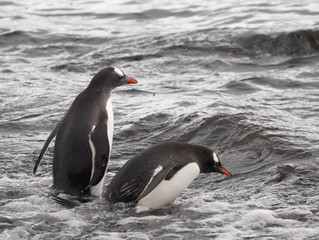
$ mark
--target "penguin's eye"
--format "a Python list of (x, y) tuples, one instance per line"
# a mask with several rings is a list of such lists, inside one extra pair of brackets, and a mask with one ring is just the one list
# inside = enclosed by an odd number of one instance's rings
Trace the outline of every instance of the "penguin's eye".
[(121, 78), (120, 76), (116, 76), (113, 80), (114, 82), (118, 82), (122, 79)]
[(119, 76), (114, 76), (111, 81), (112, 81), (113, 86), (114, 85), (116, 85), (121, 81), (121, 77)]

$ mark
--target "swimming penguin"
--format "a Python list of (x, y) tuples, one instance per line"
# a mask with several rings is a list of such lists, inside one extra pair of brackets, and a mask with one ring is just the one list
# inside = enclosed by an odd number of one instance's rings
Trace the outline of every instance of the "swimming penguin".
[(203, 146), (185, 143), (171, 142), (165, 142), (151, 147), (143, 151), (128, 161), (123, 166), (111, 181), (107, 189), (105, 197), (108, 201), (115, 202), (136, 202), (136, 212), (146, 211), (150, 209), (156, 209), (174, 201), (189, 185), (200, 173), (205, 173), (216, 172), (221, 173), (227, 176), (232, 176), (222, 165), (215, 152)]
[(53, 160), (53, 187), (55, 190), (78, 196), (90, 194), (96, 196), (102, 196), (102, 188), (110, 156), (113, 137), (113, 110), (110, 95), (113, 88), (126, 84), (136, 84), (137, 80), (127, 77), (120, 69), (113, 67), (109, 67), (100, 71), (94, 76), (86, 89), (78, 95), (65, 115), (49, 136), (35, 164), (33, 172), (35, 174), (52, 140), (56, 137)]

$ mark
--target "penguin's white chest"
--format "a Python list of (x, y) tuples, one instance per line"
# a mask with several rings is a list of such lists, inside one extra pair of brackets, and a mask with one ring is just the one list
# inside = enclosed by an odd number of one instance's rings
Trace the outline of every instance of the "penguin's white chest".
[(106, 109), (108, 117), (107, 120), (107, 132), (109, 144), (110, 152), (111, 153), (113, 137), (114, 127), (114, 120), (113, 113), (112, 100), (113, 99), (109, 98), (106, 104)]
[(147, 195), (143, 198), (137, 203), (136, 212), (146, 211), (150, 209), (156, 209), (166, 205), (172, 202), (192, 183), (195, 178), (199, 175), (200, 171), (198, 164), (193, 162), (194, 163), (190, 163), (182, 168), (169, 180), (164, 180)]

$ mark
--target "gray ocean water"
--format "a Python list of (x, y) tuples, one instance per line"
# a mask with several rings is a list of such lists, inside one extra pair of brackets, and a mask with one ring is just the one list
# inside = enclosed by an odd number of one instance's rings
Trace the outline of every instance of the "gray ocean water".
[[(115, 1), (87, 0), (70, 1), (0, 0), (0, 195), (0, 239), (231, 239), (304, 239), (311, 240), (319, 239), (319, 143), (318, 139), (319, 131), (319, 4), (318, 0), (300, 1), (231, 0), (225, 1), (191, 0), (173, 1), (119, 0)], [(52, 183), (52, 147), (48, 152), (35, 177), (32, 173), (34, 164), (47, 137), (69, 107), (78, 93), (85, 89), (94, 74), (106, 66), (115, 66), (138, 80), (140, 84), (122, 87), (112, 91), (115, 125), (112, 156), (105, 186), (125, 162), (141, 150), (160, 142), (171, 140), (201, 144), (215, 150), (226, 168), (234, 175), (230, 178), (217, 174), (200, 175), (173, 204), (153, 212), (136, 215), (129, 204), (109, 204), (101, 198), (67, 210), (48, 197)]]

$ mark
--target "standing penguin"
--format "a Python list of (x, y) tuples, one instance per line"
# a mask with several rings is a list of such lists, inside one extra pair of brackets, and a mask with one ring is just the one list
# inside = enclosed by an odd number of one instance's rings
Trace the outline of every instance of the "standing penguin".
[(126, 84), (137, 84), (136, 80), (128, 77), (119, 69), (113, 67), (109, 67), (102, 70), (95, 75), (86, 89), (78, 95), (66, 114), (58, 124), (49, 136), (35, 164), (33, 172), (35, 174), (52, 140), (56, 137), (53, 160), (53, 188), (66, 193), (79, 196), (87, 194), (98, 196), (102, 196), (102, 188), (110, 156), (113, 137), (113, 110), (110, 95), (113, 88)]
[(216, 172), (221, 173), (227, 176), (232, 176), (222, 165), (215, 152), (203, 146), (184, 143), (172, 142), (167, 142), (155, 145), (143, 151), (125, 163), (119, 171), (114, 177), (107, 188), (105, 197), (108, 201), (115, 202), (136, 202), (136, 212), (140, 212), (152, 209), (156, 209), (174, 201), (189, 185), (200, 173), (205, 173)]

